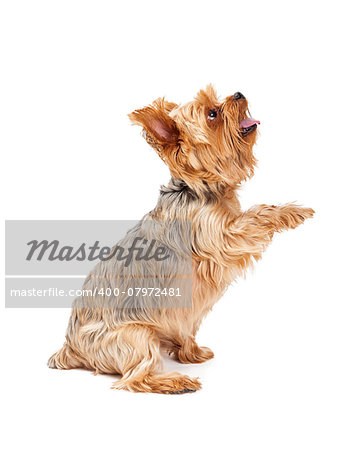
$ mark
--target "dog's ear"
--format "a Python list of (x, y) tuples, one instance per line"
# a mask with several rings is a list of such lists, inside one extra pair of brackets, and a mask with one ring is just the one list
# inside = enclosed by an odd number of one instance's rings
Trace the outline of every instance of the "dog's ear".
[(166, 152), (178, 146), (179, 131), (174, 120), (169, 115), (170, 111), (178, 105), (166, 101), (162, 98), (161, 98), (154, 101), (152, 105), (135, 111), (128, 116), (133, 123), (143, 127), (145, 137), (148, 143), (161, 153), (161, 156), (166, 157)]

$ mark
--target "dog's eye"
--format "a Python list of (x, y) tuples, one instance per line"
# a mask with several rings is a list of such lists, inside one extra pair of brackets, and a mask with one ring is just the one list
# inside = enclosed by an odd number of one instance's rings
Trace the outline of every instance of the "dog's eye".
[(218, 113), (217, 112), (215, 109), (213, 109), (209, 111), (208, 115), (208, 119), (210, 120), (214, 120), (217, 116)]

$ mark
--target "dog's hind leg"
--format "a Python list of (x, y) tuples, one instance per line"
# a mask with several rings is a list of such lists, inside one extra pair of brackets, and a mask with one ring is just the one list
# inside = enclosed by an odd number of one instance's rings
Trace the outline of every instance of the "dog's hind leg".
[(113, 384), (113, 389), (122, 389), (134, 392), (150, 392), (168, 394), (176, 394), (196, 391), (200, 389), (201, 385), (198, 380), (176, 372), (165, 374), (158, 372), (161, 367), (162, 359), (160, 351), (160, 342), (158, 337), (154, 331), (149, 327), (145, 325), (125, 325), (119, 331), (119, 337), (118, 341), (119, 349), (119, 364), (121, 367), (122, 378)]

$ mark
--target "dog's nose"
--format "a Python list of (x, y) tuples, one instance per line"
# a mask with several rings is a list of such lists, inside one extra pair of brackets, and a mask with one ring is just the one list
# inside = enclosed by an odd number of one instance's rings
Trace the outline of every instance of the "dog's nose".
[(246, 99), (245, 98), (245, 96), (240, 92), (236, 92), (234, 95), (234, 100)]

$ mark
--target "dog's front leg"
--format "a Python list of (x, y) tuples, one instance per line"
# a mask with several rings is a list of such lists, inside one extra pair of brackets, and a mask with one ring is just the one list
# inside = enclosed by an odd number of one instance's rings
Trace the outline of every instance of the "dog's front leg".
[(253, 207), (245, 213), (247, 219), (257, 221), (262, 226), (268, 227), (274, 231), (281, 231), (289, 229), (293, 229), (300, 225), (308, 218), (314, 217), (314, 209), (302, 207), (292, 203), (282, 205), (277, 206), (271, 205), (257, 205)]
[(256, 260), (259, 258), (270, 242), (275, 232), (280, 232), (287, 229), (294, 229), (305, 221), (305, 219), (310, 218), (314, 215), (314, 210), (298, 206), (294, 204), (279, 205), (281, 206), (265, 205), (256, 205), (231, 222), (228, 226), (226, 235), (227, 245), (226, 254), (228, 258), (235, 259), (239, 257), (253, 256)]

